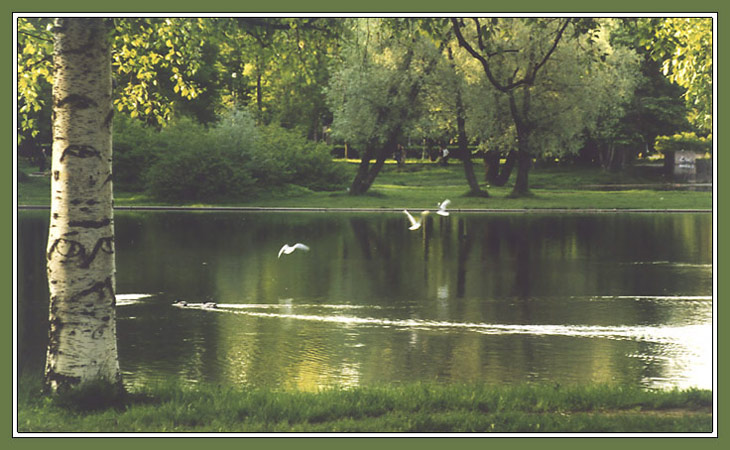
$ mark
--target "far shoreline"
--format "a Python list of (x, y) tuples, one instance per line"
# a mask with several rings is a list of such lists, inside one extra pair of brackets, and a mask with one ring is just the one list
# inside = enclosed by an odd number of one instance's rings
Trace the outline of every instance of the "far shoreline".
[[(162, 205), (152, 206), (140, 205), (136, 206), (114, 206), (114, 210), (125, 211), (200, 211), (221, 212), (225, 211), (236, 212), (296, 212), (359, 213), (369, 212), (380, 213), (398, 213), (406, 209), (418, 211), (424, 210), (424, 208), (413, 207), (395, 208), (379, 208), (355, 207), (351, 208), (335, 207), (271, 207), (233, 206), (166, 206)], [(462, 213), (543, 213), (592, 213), (597, 214), (614, 213), (712, 213), (714, 209), (658, 209), (636, 208), (512, 208), (508, 209), (490, 208), (464, 208), (462, 209), (450, 209), (451, 214)], [(18, 205), (17, 210), (50, 210), (50, 205)]]

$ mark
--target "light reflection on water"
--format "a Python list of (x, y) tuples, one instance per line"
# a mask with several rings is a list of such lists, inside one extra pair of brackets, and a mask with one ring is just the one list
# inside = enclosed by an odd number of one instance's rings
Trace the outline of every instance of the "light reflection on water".
[[(283, 307), (289, 312), (264, 312), (247, 310), (272, 309), (282, 309), (281, 305), (225, 304), (217, 304), (214, 308), (202, 303), (190, 303), (183, 307), (187, 309), (195, 309), (230, 314), (240, 314), (256, 317), (299, 320), (332, 323), (340, 325), (374, 326), (419, 329), (424, 330), (453, 329), (461, 329), (484, 334), (523, 334), (539, 336), (562, 336), (634, 340), (679, 345), (686, 339), (694, 335), (700, 335), (707, 328), (704, 324), (679, 326), (592, 326), (570, 325), (517, 325), (438, 321), (417, 319), (402, 319), (398, 320), (347, 315), (293, 313), (291, 305)], [(365, 306), (347, 305), (316, 305), (315, 308), (340, 310), (355, 309), (371, 309)], [(298, 308), (312, 308), (314, 305), (297, 305)], [(668, 297), (662, 297), (665, 301)]]
[[(712, 277), (711, 216), (702, 214), (622, 215), (471, 215), (429, 218), (421, 230), (409, 232), (401, 214), (237, 214), (119, 213), (116, 218), (119, 352), (126, 384), (176, 378), (189, 382), (205, 381), (311, 390), (327, 386), (349, 386), (416, 381), (510, 383), (527, 381), (572, 383), (619, 382), (654, 387), (712, 387)], [(43, 250), (46, 215), (20, 214), (22, 260), (19, 285), (22, 370), (42, 370), (46, 329), (38, 326), (47, 316), (47, 289), (44, 285)], [(276, 258), (282, 242), (306, 241), (312, 251)], [(188, 301), (187, 307), (173, 307), (177, 300)], [(216, 308), (202, 307), (212, 300)]]

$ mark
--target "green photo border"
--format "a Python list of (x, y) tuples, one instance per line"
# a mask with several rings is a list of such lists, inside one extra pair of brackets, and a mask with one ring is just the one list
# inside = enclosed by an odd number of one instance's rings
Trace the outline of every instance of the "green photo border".
[[(384, 448), (433, 449), (452, 445), (465, 449), (482, 449), (489, 446), (531, 449), (537, 447), (558, 450), (592, 448), (634, 448), (662, 446), (662, 450), (684, 448), (688, 446), (717, 447), (723, 438), (727, 441), (722, 425), (727, 417), (723, 413), (727, 392), (718, 384), (718, 438), (691, 438), (692, 442), (674, 437), (555, 437), (547, 435), (526, 438), (438, 437), (414, 437), (381, 435), (372, 438), (346, 437), (312, 437), (228, 438), (179, 438), (141, 437), (130, 435), (134, 440), (91, 437), (45, 438), (13, 438), (12, 380), (13, 334), (13, 175), (15, 168), (13, 161), (13, 125), (14, 106), (9, 106), (2, 111), (10, 149), (6, 156), (9, 161), (9, 179), (3, 183), (10, 192), (2, 195), (2, 209), (10, 213), (2, 222), (2, 231), (9, 237), (2, 240), (2, 254), (9, 255), (2, 260), (2, 285), (9, 292), (10, 300), (6, 304), (6, 322), (8, 326), (9, 344), (2, 347), (2, 360), (6, 361), (8, 369), (2, 371), (3, 397), (2, 415), (4, 447), (21, 448), (59, 447), (68, 448), (150, 446), (171, 445), (185, 449), (211, 445), (223, 448), (250, 449), (300, 447), (319, 450), (330, 449)], [(603, 4), (589, 4), (585, 1), (563, 0), (548, 2), (533, 0), (522, 3), (467, 0), (445, 2), (432, 0), (418, 1), (370, 0), (362, 3), (327, 0), (302, 1), (280, 0), (257, 3), (228, 0), (218, 0), (202, 3), (188, 0), (160, 2), (132, 0), (108, 3), (86, 0), (68, 0), (64, 2), (41, 0), (33, 2), (10, 0), (4, 3), (8, 9), (7, 19), (11, 26), (7, 32), (11, 42), (2, 49), (5, 60), (12, 60), (12, 14), (40, 12), (104, 12), (115, 13), (138, 12), (162, 13), (187, 12), (235, 13), (252, 12), (313, 12), (371, 13), (376, 12), (401, 13), (417, 12), (432, 13), (457, 12), (471, 13), (484, 12), (553, 12), (606, 14), (611, 12), (646, 13), (718, 12), (717, 55), (717, 74), (724, 73), (727, 35), (720, 27), (724, 0), (702, 0), (690, 2), (670, 1), (615, 1)], [(727, 188), (716, 181), (714, 208), (717, 220), (717, 290), (722, 287), (719, 268), (724, 266), (727, 244), (719, 231), (730, 213), (720, 209), (720, 194)], [(717, 129), (724, 129), (727, 92), (718, 85)], [(15, 67), (12, 63), (2, 74), (8, 105), (14, 105), (12, 85)], [(727, 373), (721, 340), (725, 335), (718, 325), (718, 378)], [(718, 174), (729, 167), (724, 157), (719, 158), (714, 156)], [(727, 316), (726, 308), (717, 307), (719, 314)], [(160, 442), (159, 439), (173, 439), (174, 442)], [(714, 301), (719, 302), (719, 292)]]

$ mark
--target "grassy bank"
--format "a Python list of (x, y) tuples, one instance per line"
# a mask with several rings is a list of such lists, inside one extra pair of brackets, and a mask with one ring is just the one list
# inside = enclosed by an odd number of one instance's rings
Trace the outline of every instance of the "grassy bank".
[[(656, 189), (666, 183), (656, 170), (632, 168), (617, 174), (589, 168), (535, 168), (530, 175), (533, 196), (523, 198), (510, 198), (512, 186), (498, 187), (481, 186), (489, 192), (490, 198), (466, 197), (467, 188), (461, 164), (452, 163), (448, 167), (413, 162), (401, 170), (391, 163), (386, 166), (367, 195), (356, 197), (348, 195), (346, 191), (332, 192), (315, 192), (296, 186), (287, 186), (270, 189), (254, 198), (222, 198), (205, 202), (169, 203), (154, 199), (143, 193), (127, 192), (115, 187), (115, 205), (120, 206), (217, 206), (343, 208), (434, 208), (437, 202), (446, 198), (452, 199), (452, 209), (593, 209), (710, 210), (712, 206), (712, 192)], [(18, 184), (18, 205), (49, 205), (50, 180), (46, 177), (32, 177)], [(356, 164), (340, 161), (343, 170), (354, 174)], [(477, 161), (475, 172), (480, 175), (483, 169)], [(606, 190), (606, 186), (612, 186), (618, 190)]]
[(558, 386), (536, 385), (505, 386), (412, 384), (404, 386), (364, 387), (347, 390), (332, 389), (316, 393), (229, 388), (209, 385), (190, 387), (168, 386), (149, 386), (132, 392), (121, 407), (94, 411), (70, 410), (36, 394), (37, 389), (21, 389), (19, 396), (18, 428), (20, 432), (427, 432), (680, 432), (704, 433), (712, 431), (712, 393), (704, 390), (649, 391), (636, 388), (603, 385), (589, 386)]

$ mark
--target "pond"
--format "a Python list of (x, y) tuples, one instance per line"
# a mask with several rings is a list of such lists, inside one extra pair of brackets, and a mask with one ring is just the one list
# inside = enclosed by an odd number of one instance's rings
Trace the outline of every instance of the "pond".
[[(480, 382), (499, 384), (530, 382), (564, 383), (617, 382), (650, 387), (712, 387), (713, 323), (712, 214), (600, 214), (476, 213), (427, 216), (421, 229), (410, 231), (403, 213), (165, 212), (119, 211), (115, 212), (119, 357), (125, 383), (130, 385), (165, 379), (312, 390), (328, 386), (348, 386), (419, 381), (451, 383)], [(46, 284), (44, 252), (47, 237), (48, 211), (18, 212), (18, 353), (20, 375), (42, 373), (47, 333), (48, 290)], [(277, 256), (283, 244), (306, 243), (311, 249)], [(187, 308), (173, 305), (179, 299), (188, 302)], [(216, 308), (202, 308), (204, 302), (216, 302)]]

